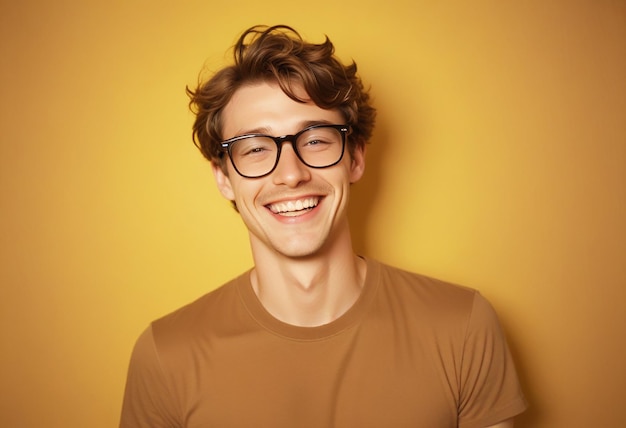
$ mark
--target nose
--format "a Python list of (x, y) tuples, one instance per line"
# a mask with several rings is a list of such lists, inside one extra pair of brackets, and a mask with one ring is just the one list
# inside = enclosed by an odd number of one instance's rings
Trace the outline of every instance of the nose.
[(272, 174), (274, 184), (279, 184), (286, 185), (289, 187), (296, 187), (303, 182), (309, 181), (311, 177), (309, 168), (305, 164), (300, 161), (291, 144), (283, 144), (278, 164)]

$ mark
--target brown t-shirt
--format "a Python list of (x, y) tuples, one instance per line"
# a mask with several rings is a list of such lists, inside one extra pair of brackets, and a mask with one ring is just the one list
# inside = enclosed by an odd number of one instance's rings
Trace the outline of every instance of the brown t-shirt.
[(288, 325), (272, 317), (263, 307), (253, 291), (247, 273), (175, 312), (154, 322), (138, 339), (131, 359), (120, 427), (191, 427), (354, 428), (379, 427), (468, 428), (489, 426), (522, 412), (526, 405), (504, 337), (493, 309), (476, 291), (396, 269), (368, 259), (367, 277), (360, 297), (350, 310), (330, 324), (311, 328)]

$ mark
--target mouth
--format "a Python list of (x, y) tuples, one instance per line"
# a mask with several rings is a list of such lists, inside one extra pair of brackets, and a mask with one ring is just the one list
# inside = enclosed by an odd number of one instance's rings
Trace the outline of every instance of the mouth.
[(316, 196), (314, 197), (309, 197), (301, 199), (279, 202), (266, 205), (272, 213), (283, 216), (289, 216), (289, 217), (301, 215), (315, 208), (319, 204), (320, 198)]

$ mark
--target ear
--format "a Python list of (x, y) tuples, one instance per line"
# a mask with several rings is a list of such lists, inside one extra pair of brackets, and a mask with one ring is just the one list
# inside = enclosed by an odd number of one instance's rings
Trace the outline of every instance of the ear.
[(365, 158), (366, 150), (365, 145), (356, 146), (352, 155), (350, 174), (350, 183), (355, 183), (360, 180), (364, 173), (365, 167)]
[(212, 162), (211, 165), (212, 169), (216, 182), (218, 188), (223, 197), (233, 202), (235, 198), (230, 179), (226, 172), (225, 173), (226, 166), (222, 167), (218, 162)]

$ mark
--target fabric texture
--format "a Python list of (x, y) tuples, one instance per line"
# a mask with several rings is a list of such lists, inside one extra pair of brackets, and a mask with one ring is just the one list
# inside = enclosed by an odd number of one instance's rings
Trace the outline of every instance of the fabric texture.
[(158, 427), (286, 427), (342, 427), (482, 428), (522, 413), (526, 404), (505, 339), (494, 311), (488, 302), (474, 290), (404, 271), (367, 259), (368, 270), (363, 290), (358, 300), (344, 315), (329, 324), (311, 328), (288, 325), (272, 317), (263, 307), (252, 289), (248, 272), (186, 306), (152, 323), (138, 339), (131, 358), (121, 418), (120, 428)]

